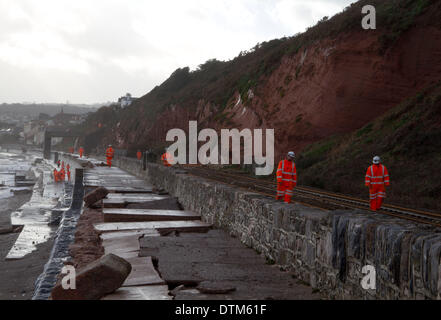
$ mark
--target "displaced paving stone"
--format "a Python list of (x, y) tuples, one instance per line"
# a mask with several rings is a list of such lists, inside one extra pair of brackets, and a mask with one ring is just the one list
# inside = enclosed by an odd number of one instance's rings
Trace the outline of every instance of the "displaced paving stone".
[(103, 204), (104, 208), (124, 208), (131, 204), (135, 204), (148, 202), (152, 201), (163, 200), (168, 198), (167, 196), (151, 195), (147, 196), (146, 194), (146, 196), (141, 198), (141, 197), (136, 198), (134, 197), (114, 197), (107, 199), (103, 199)]
[(133, 234), (135, 235), (130, 235), (123, 237), (108, 239), (102, 241), (102, 245), (104, 248), (105, 254), (110, 254), (110, 253), (121, 256), (119, 255), (122, 253), (139, 251), (139, 237), (143, 236), (140, 234)]
[(84, 198), (85, 205), (88, 207), (92, 206), (94, 204), (100, 200), (104, 199), (108, 194), (109, 192), (106, 188), (102, 187), (98, 187), (98, 188), (94, 190), (87, 194)]
[(200, 220), (201, 216), (191, 211), (169, 210), (158, 210), (136, 209), (103, 209), (104, 222), (125, 222), (148, 221), (165, 221), (188, 220)]
[(123, 287), (137, 286), (150, 285), (166, 285), (165, 281), (160, 277), (158, 273), (154, 267), (151, 257), (134, 257), (126, 259), (132, 266), (132, 270), (130, 274), (123, 284)]
[(152, 193), (152, 188), (142, 188), (122, 187), (107, 187), (110, 193), (129, 194), (148, 194)]
[(122, 258), (112, 254), (108, 254), (86, 266), (76, 274), (76, 289), (72, 290), (72, 289), (67, 290), (63, 289), (61, 283), (54, 288), (51, 295), (53, 300), (96, 300), (101, 298), (106, 295), (111, 293), (120, 288), (129, 275), (132, 269), (131, 264)]
[(208, 231), (211, 227), (211, 225), (200, 221), (162, 221), (160, 222), (133, 222), (105, 223), (95, 224), (94, 227), (99, 232), (125, 231), (141, 229), (155, 229), (161, 232), (165, 232), (169, 231), (176, 230), (183, 232), (204, 232)]
[(122, 238), (129, 236), (139, 235), (138, 236), (138, 237), (142, 237), (144, 236), (148, 237), (153, 236), (160, 236), (160, 234), (157, 230), (151, 229), (140, 229), (138, 230), (110, 232), (109, 232), (101, 234), (100, 237), (103, 241), (108, 240)]
[(176, 198), (167, 198), (167, 199), (152, 201), (140, 203), (133, 204), (129, 204), (125, 207), (128, 209), (148, 209), (169, 210), (181, 210), (183, 209)]

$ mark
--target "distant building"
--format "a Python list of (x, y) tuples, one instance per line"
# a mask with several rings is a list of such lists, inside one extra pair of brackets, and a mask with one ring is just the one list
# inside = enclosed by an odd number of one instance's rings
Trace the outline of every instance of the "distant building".
[(122, 108), (124, 108), (130, 106), (134, 101), (138, 99), (139, 98), (136, 98), (132, 97), (130, 93), (128, 93), (124, 96), (119, 98), (118, 101), (118, 102)]
[(33, 121), (26, 122), (24, 125), (24, 130), (23, 132), (25, 143), (31, 145), (41, 145), (44, 141), (44, 131), (47, 125), (45, 121), (39, 120), (31, 120)]
[[(64, 113), (63, 109), (61, 109), (61, 112), (53, 116), (48, 118), (45, 114), (40, 114), (39, 120), (32, 120), (24, 123), (23, 130), (23, 136), (26, 144), (35, 145), (42, 145), (44, 141), (44, 133), (47, 127), (54, 127), (52, 126), (61, 127), (66, 129), (74, 125), (77, 125), (81, 123), (85, 120), (85, 115), (81, 115)], [(62, 142), (63, 138), (59, 137), (52, 138), (52, 145)]]
[(58, 126), (63, 126), (76, 125), (81, 123), (85, 120), (83, 115), (75, 114), (64, 113), (63, 109), (61, 109), (61, 112), (53, 116), (49, 121), (52, 120), (53, 122), (52, 126), (53, 125)]

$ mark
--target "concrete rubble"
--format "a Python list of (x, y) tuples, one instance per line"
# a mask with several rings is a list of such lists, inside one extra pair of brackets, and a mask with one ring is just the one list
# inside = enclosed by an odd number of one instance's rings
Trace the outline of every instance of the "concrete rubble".
[(108, 254), (97, 260), (76, 273), (76, 289), (64, 289), (62, 283), (59, 283), (52, 291), (51, 296), (53, 300), (96, 300), (101, 298), (108, 294), (115, 292), (119, 288), (120, 288), (131, 272), (132, 271), (132, 267), (130, 263), (124, 259), (113, 254)]
[(109, 193), (109, 192), (106, 188), (102, 187), (100, 187), (90, 192), (86, 195), (84, 197), (85, 206), (87, 207), (91, 207), (93, 205), (97, 202), (105, 198)]

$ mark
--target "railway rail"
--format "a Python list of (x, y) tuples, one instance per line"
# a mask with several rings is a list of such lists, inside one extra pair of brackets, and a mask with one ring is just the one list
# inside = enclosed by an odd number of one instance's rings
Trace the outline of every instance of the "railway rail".
[[(182, 168), (192, 174), (216, 181), (221, 182), (271, 197), (275, 197), (276, 193), (276, 183), (271, 181), (251, 177), (238, 170), (221, 171), (221, 170), (198, 166), (182, 166)], [(369, 201), (345, 195), (303, 186), (297, 186), (294, 190), (294, 200), (305, 205), (325, 209), (350, 208), (369, 210)], [(389, 204), (384, 204), (381, 210), (375, 211), (378, 213), (412, 221), (414, 222), (432, 225), (437, 227), (441, 227), (441, 213), (411, 209)]]

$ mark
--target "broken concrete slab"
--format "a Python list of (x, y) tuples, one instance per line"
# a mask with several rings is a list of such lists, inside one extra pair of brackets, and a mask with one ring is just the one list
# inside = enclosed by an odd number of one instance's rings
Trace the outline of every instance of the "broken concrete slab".
[(129, 197), (118, 197), (106, 199), (103, 200), (103, 204), (104, 208), (124, 208), (128, 205), (131, 204), (135, 204), (148, 202), (153, 201), (168, 199), (169, 197), (165, 196), (151, 195), (148, 196), (148, 198), (146, 194), (146, 197), (139, 198)]
[(125, 222), (148, 221), (164, 221), (187, 220), (199, 220), (201, 219), (200, 215), (190, 211), (172, 210), (160, 210), (138, 209), (104, 209), (103, 212), (104, 222)]
[(183, 209), (176, 198), (170, 198), (172, 197), (161, 200), (152, 201), (146, 202), (133, 204), (129, 204), (125, 207), (128, 209), (148, 209), (169, 210), (183, 210)]
[[(135, 201), (139, 202), (150, 201), (153, 199), (160, 200), (160, 199), (157, 199), (158, 195), (157, 194), (149, 193), (142, 194), (136, 193), (137, 194), (127, 193), (109, 193), (108, 197), (106, 198), (111, 199), (122, 199), (130, 201)], [(169, 198), (167, 197), (161, 197), (161, 199), (166, 198)]]
[[(206, 233), (183, 233), (178, 237), (157, 237), (146, 239), (140, 238), (141, 250), (139, 256), (154, 256), (158, 261), (157, 268), (162, 278), (170, 285), (187, 285), (184, 289), (177, 292), (175, 299), (253, 299), (260, 300), (268, 298), (275, 299), (320, 299), (319, 295), (313, 294), (310, 287), (298, 284), (289, 272), (281, 272), (277, 267), (268, 265), (264, 257), (241, 243), (238, 239), (232, 238), (222, 230), (211, 230)], [(198, 290), (189, 290), (188, 287), (196, 287), (201, 286), (203, 293)]]
[(142, 235), (137, 234), (133, 235), (129, 235), (129, 236), (110, 239), (103, 240), (102, 245), (106, 255), (111, 253), (120, 256), (121, 253), (134, 252), (138, 253), (139, 249), (140, 249), (139, 244), (139, 238)]
[(127, 259), (132, 265), (132, 270), (130, 274), (123, 284), (123, 287), (133, 286), (154, 285), (166, 285), (165, 281), (160, 277), (158, 273), (154, 267), (151, 257), (136, 257)]
[(121, 287), (131, 272), (132, 268), (129, 262), (122, 258), (112, 254), (108, 254), (97, 260), (91, 263), (81, 270), (76, 273), (76, 289), (63, 289), (61, 282), (53, 289), (51, 295), (53, 300), (97, 300)]
[(109, 223), (105, 223), (95, 224), (94, 227), (98, 232), (104, 232), (125, 231), (143, 229), (155, 229), (160, 232), (164, 232), (176, 230), (182, 232), (205, 232), (209, 230), (212, 226), (211, 224), (205, 223), (201, 221), (162, 221), (160, 222), (129, 222)]
[(110, 193), (125, 194), (150, 194), (153, 192), (153, 188), (152, 187), (148, 188), (142, 188), (122, 187), (109, 187), (106, 189), (108, 189)]
[(137, 229), (139, 230), (123, 231), (109, 232), (101, 234), (100, 237), (103, 241), (105, 240), (123, 238), (128, 236), (132, 236), (137, 235), (140, 237), (145, 236), (147, 237), (152, 236), (160, 236), (160, 234), (157, 230), (153, 229)]
[(107, 189), (103, 187), (99, 187), (89, 193), (85, 196), (84, 195), (84, 200), (86, 207), (90, 207), (91, 206), (100, 200), (104, 199), (108, 194), (109, 193)]
[(106, 296), (101, 300), (171, 300), (172, 298), (168, 293), (168, 286), (164, 285), (155, 285), (153, 286), (141, 286), (127, 287), (123, 287), (119, 289), (113, 293)]

